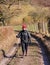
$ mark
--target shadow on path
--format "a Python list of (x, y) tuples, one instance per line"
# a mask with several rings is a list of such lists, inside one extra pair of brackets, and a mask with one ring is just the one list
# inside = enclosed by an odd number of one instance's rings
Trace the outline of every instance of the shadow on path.
[(50, 65), (50, 62), (48, 61), (50, 61), (47, 54), (48, 54), (48, 50), (41, 38), (38, 37), (32, 34), (31, 35), (32, 37), (36, 39), (39, 44), (41, 49), (44, 62), (44, 65)]

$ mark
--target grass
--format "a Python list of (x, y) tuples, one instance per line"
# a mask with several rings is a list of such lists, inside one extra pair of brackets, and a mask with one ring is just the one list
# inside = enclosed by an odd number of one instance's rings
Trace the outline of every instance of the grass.
[[(16, 39), (15, 34), (12, 28), (13, 27), (0, 27), (0, 49), (1, 49), (5, 50), (6, 54), (14, 44)], [(0, 56), (1, 56), (1, 52), (0, 51)], [(1, 57), (0, 58), (1, 60)]]
[[(38, 32), (38, 31), (37, 27), (33, 24), (29, 24), (31, 25), (27, 25), (27, 27), (29, 31)], [(21, 30), (22, 28), (22, 26), (20, 25), (16, 25), (18, 26), (13, 26), (13, 29), (16, 30)]]

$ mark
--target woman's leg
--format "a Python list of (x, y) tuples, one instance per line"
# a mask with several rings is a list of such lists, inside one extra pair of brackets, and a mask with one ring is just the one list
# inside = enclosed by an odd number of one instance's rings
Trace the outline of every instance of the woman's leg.
[(22, 47), (22, 52), (24, 56), (24, 54), (25, 46), (23, 42), (21, 45)]
[(28, 43), (25, 43), (25, 50), (26, 54), (25, 54), (27, 57), (28, 47)]

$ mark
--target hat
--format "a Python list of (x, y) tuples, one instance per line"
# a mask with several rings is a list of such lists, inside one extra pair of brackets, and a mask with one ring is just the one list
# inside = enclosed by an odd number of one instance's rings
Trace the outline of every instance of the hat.
[(22, 26), (23, 30), (25, 28), (27, 28), (27, 26), (28, 25), (24, 24)]

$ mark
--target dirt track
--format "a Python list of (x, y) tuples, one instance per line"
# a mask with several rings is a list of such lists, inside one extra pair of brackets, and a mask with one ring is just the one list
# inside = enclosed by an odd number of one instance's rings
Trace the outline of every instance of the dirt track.
[[(11, 62), (10, 65), (40, 65), (41, 64), (41, 65), (48, 65), (48, 61), (46, 59), (47, 59), (46, 56), (44, 54), (45, 60), (46, 60), (46, 63), (44, 62), (44, 58), (43, 58), (43, 52), (38, 42), (34, 39), (32, 40), (33, 42), (31, 43), (31, 45), (29, 46), (29, 49), (28, 49), (28, 56), (25, 56), (22, 58), (22, 56), (21, 55), (22, 53), (21, 53), (21, 47), (20, 50), (18, 51), (18, 54), (19, 55), (18, 58), (14, 58)], [(47, 64), (46, 63), (47, 63)]]

